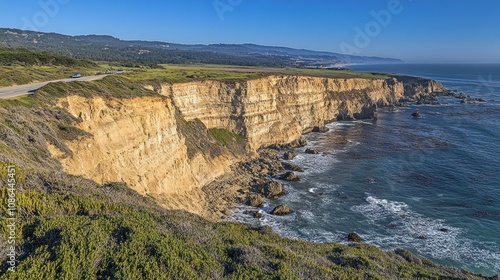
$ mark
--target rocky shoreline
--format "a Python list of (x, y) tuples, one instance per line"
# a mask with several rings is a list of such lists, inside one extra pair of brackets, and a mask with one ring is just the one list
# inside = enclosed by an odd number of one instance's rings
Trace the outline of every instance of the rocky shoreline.
[[(299, 139), (287, 144), (275, 144), (258, 150), (258, 154), (249, 160), (233, 165), (230, 172), (202, 188), (205, 195), (205, 218), (215, 221), (220, 221), (228, 217), (233, 209), (240, 205), (244, 204), (255, 208), (254, 212), (249, 210), (248, 215), (258, 218), (262, 216), (258, 210), (263, 207), (264, 199), (276, 199), (287, 194), (286, 186), (279, 181), (287, 181), (291, 182), (300, 180), (300, 173), (304, 171), (301, 167), (287, 162), (297, 155), (295, 149), (308, 145), (305, 139), (302, 135)], [(455, 97), (463, 102), (484, 102), (485, 100), (471, 97), (456, 91), (445, 90), (440, 92), (434, 92), (416, 97), (410, 97), (399, 100), (394, 107), (406, 107), (412, 104), (417, 105), (439, 105), (439, 96)], [(294, 211), (282, 204), (270, 211), (270, 214), (281, 215), (289, 214)], [(324, 133), (329, 130), (325, 126), (309, 129), (307, 133)], [(305, 154), (320, 154), (316, 149), (306, 149)], [(375, 110), (372, 115), (365, 117), (376, 118)]]
[[(295, 211), (284, 205), (279, 205), (272, 209), (262, 209), (266, 199), (275, 199), (287, 194), (287, 185), (281, 181), (295, 181), (300, 180), (300, 173), (304, 171), (302, 167), (288, 162), (298, 155), (297, 148), (306, 146), (307, 142), (302, 135), (301, 138), (289, 144), (272, 145), (258, 151), (258, 155), (250, 160), (234, 165), (229, 173), (219, 180), (208, 185), (204, 189), (207, 203), (206, 208), (210, 215), (211, 220), (220, 221), (226, 218), (231, 214), (231, 210), (243, 205), (250, 206), (250, 210), (243, 212), (251, 219), (259, 219), (263, 217), (263, 211), (279, 216), (291, 214)], [(460, 104), (471, 104), (491, 101), (470, 96), (458, 91), (446, 90), (439, 92), (434, 92), (427, 95), (402, 99), (393, 106), (388, 107), (406, 107), (410, 105), (440, 105), (440, 97), (454, 98)], [(352, 232), (345, 235), (344, 240), (350, 243), (361, 243), (365, 242), (362, 236)], [(329, 130), (325, 127), (315, 127), (308, 130), (307, 133), (323, 133)], [(317, 150), (309, 148), (301, 152), (311, 154), (319, 154)], [(439, 228), (439, 232), (448, 233), (451, 229), (445, 228)], [(500, 275), (493, 275), (488, 279), (500, 279)], [(402, 254), (403, 250), (397, 249), (395, 254)], [(426, 236), (422, 235), (418, 239), (426, 239)], [(376, 117), (375, 113), (372, 117)]]
[[(218, 180), (204, 187), (205, 199), (206, 218), (215, 221), (221, 221), (228, 217), (233, 209), (243, 204), (254, 208), (254, 210), (247, 211), (244, 213), (257, 219), (262, 217), (261, 211), (264, 205), (264, 199), (269, 199), (273, 200), (287, 194), (286, 186), (283, 182), (294, 182), (300, 180), (300, 173), (304, 172), (303, 167), (287, 162), (296, 156), (296, 148), (305, 147), (308, 143), (302, 135), (300, 138), (288, 144), (272, 145), (268, 147), (260, 149), (256, 157), (244, 162), (232, 166), (231, 171)], [(291, 214), (295, 211), (284, 205), (279, 205), (269, 211), (269, 214), (280, 216)], [(328, 131), (327, 127), (323, 127), (313, 130), (316, 133), (324, 133)], [(312, 154), (319, 154), (319, 151), (312, 149), (306, 149), (303, 153)]]
[[(275, 179), (295, 181), (299, 178), (294, 172), (302, 172), (303, 170), (298, 166), (282, 161), (283, 153), (291, 152), (296, 148), (305, 146), (307, 143), (303, 137), (301, 138), (288, 144), (280, 145), (272, 145), (266, 148), (260, 149), (257, 156), (247, 161), (235, 165), (231, 167), (231, 171), (218, 180), (211, 183), (203, 188), (205, 195), (207, 219), (219, 221), (229, 216), (231, 210), (237, 206), (243, 204), (258, 208), (262, 207), (264, 202), (264, 198), (271, 199), (276, 199), (281, 196), (288, 194), (284, 185)], [(257, 217), (259, 215), (253, 212), (248, 214)], [(283, 213), (277, 211), (280, 209), (275, 209), (277, 213)]]

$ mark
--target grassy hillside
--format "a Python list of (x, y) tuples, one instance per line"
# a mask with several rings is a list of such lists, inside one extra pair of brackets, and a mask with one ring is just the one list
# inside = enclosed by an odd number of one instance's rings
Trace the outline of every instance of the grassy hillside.
[[(361, 244), (342, 245), (333, 243), (319, 244), (279, 237), (268, 228), (254, 228), (241, 224), (208, 222), (194, 215), (178, 211), (169, 211), (159, 208), (153, 199), (140, 196), (122, 183), (110, 183), (99, 185), (91, 181), (63, 173), (60, 163), (51, 158), (47, 145), (53, 145), (66, 154), (72, 154), (64, 142), (90, 136), (74, 127), (79, 120), (64, 110), (53, 106), (55, 98), (69, 94), (124, 99), (155, 94), (142, 88), (141, 84), (119, 76), (111, 76), (99, 81), (49, 84), (32, 95), (10, 100), (0, 101), (0, 210), (0, 217), (7, 217), (9, 213), (5, 202), (8, 198), (7, 182), (9, 165), (15, 164), (17, 185), (15, 189), (18, 220), (15, 233), (18, 254), (16, 272), (8, 271), (7, 259), (9, 230), (7, 219), (0, 219), (0, 279), (412, 279), (485, 279), (461, 270), (440, 266), (406, 251), (384, 252), (372, 246)], [(214, 142), (236, 137), (223, 131), (207, 131), (199, 126), (193, 126), (197, 134), (213, 138)]]
[(237, 67), (232, 66), (210, 65), (174, 65), (162, 64), (162, 68), (150, 69), (140, 69), (128, 68), (127, 72), (124, 76), (133, 81), (157, 81), (173, 83), (178, 83), (205, 80), (215, 80), (229, 82), (239, 82), (252, 79), (256, 79), (272, 75), (298, 75), (331, 78), (355, 78), (382, 79), (389, 78), (385, 74), (357, 72), (342, 70), (310, 69), (288, 68)]
[[(216, 80), (230, 82), (239, 82), (247, 80), (260, 78), (271, 75), (300, 75), (335, 78), (367, 78), (372, 79), (387, 78), (387, 76), (374, 73), (365, 73), (341, 70), (306, 69), (294, 68), (274, 68), (238, 66), (205, 64), (193, 65), (178, 65), (166, 64), (160, 65), (156, 68), (141, 67), (140, 63), (135, 67), (121, 67), (127, 70), (124, 76), (133, 81), (155, 81), (177, 83), (205, 80)], [(25, 49), (4, 47), (0, 46), (0, 87), (25, 84), (67, 78), (77, 71), (85, 76), (94, 75), (98, 72), (103, 72), (107, 69), (117, 69), (119, 64), (114, 63), (113, 67), (108, 64), (99, 65), (91, 61), (79, 60), (68, 57), (42, 52), (36, 52)]]
[[(384, 75), (375, 73), (365, 73), (341, 70), (306, 69), (292, 68), (273, 68), (219, 65), (208, 64), (192, 65), (181, 65), (163, 64), (155, 68), (145, 67), (138, 64), (137, 67), (121, 67), (126, 69), (125, 77), (132, 81), (152, 81), (174, 83), (179, 83), (204, 80), (216, 80), (228, 82), (239, 82), (251, 79), (256, 79), (271, 75), (299, 75), (334, 78), (366, 78), (373, 79), (388, 78)], [(85, 76), (94, 75), (99, 72), (103, 72), (108, 69), (118, 69), (120, 64), (114, 63), (114, 67), (107, 64), (100, 64), (42, 52), (36, 52), (19, 48), (0, 47), (0, 87), (69, 78), (73, 73), (78, 72)]]
[(21, 48), (14, 48), (4, 47), (0, 46), (0, 65), (3, 66), (19, 65), (28, 66), (56, 66), (79, 67), (96, 67), (97, 65), (91, 61), (83, 60), (79, 60), (63, 56), (52, 54), (45, 52), (36, 52)]
[[(18, 206), (22, 216), (17, 238), (23, 251), (19, 257), (20, 262), (15, 273), (6, 271), (5, 261), (0, 268), (0, 279), (397, 279), (446, 277), (456, 279), (467, 279), (480, 278), (455, 269), (441, 267), (403, 250), (391, 254), (368, 245), (358, 244), (347, 246), (336, 244), (316, 244), (298, 240), (294, 241), (279, 237), (267, 228), (251, 228), (242, 224), (210, 223), (187, 213), (165, 211), (154, 207), (154, 202), (130, 192), (125, 185), (115, 183), (103, 186), (97, 186), (83, 180), (64, 182), (46, 180), (53, 191), (26, 190), (18, 193)], [(87, 195), (67, 193), (68, 189), (78, 189), (88, 191)], [(7, 193), (3, 188), (0, 193), (1, 200), (5, 201)], [(7, 230), (4, 221), (1, 226), (4, 237)], [(0, 208), (3, 215), (5, 208)]]
[(90, 61), (78, 60), (72, 58), (41, 52), (35, 52), (20, 48), (9, 48), (0, 46), (0, 86), (7, 86), (25, 84), (58, 79), (69, 78), (74, 72), (79, 72), (85, 75), (93, 75), (102, 70), (98, 65)]

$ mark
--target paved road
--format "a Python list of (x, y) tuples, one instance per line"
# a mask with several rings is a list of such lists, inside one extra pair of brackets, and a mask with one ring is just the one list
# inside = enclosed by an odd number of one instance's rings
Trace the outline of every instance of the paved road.
[(7, 87), (0, 87), (0, 99), (10, 98), (29, 94), (33, 93), (40, 88), (50, 83), (55, 82), (60, 82), (83, 81), (91, 81), (103, 78), (108, 75), (98, 75), (94, 76), (87, 76), (79, 78), (72, 78), (56, 80), (30, 84)]

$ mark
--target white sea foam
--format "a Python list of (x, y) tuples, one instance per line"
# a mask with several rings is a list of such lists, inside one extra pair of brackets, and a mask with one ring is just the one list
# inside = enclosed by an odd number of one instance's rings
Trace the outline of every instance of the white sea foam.
[(358, 206), (354, 206), (351, 208), (353, 211), (362, 213), (369, 218), (372, 222), (386, 218), (392, 216), (403, 216), (407, 215), (407, 211), (408, 205), (402, 202), (395, 202), (389, 201), (385, 199), (378, 199), (369, 195), (366, 200), (368, 204)]
[(303, 193), (300, 191), (290, 186), (285, 189), (289, 192), (288, 193), (285, 198), (287, 202), (302, 202), (303, 200)]
[[(477, 267), (492, 268), (492, 264), (495, 270), (500, 270), (500, 251), (499, 244), (490, 245), (491, 250), (479, 249), (485, 245), (480, 244), (476, 241), (465, 238), (462, 229), (448, 225), (444, 220), (427, 218), (411, 210), (409, 206), (403, 202), (399, 202), (383, 199), (379, 199), (373, 196), (368, 196), (365, 204), (351, 207), (351, 210), (363, 214), (371, 225), (370, 226), (380, 230), (369, 230), (367, 234), (362, 236), (368, 241), (385, 249), (406, 248), (411, 248), (423, 255), (432, 257), (438, 259), (472, 263)], [(441, 229), (448, 229), (447, 233)], [(385, 233), (380, 233), (381, 229)]]
[[(425, 256), (443, 260), (448, 260), (474, 264), (474, 268), (480, 268), (500, 270), (500, 249), (498, 244), (480, 244), (475, 241), (463, 237), (463, 231), (459, 228), (451, 226), (442, 220), (425, 217), (411, 210), (410, 206), (406, 203), (377, 198), (373, 196), (367, 196), (365, 204), (351, 207), (352, 211), (360, 213), (366, 217), (370, 226), (362, 235), (367, 242), (378, 246), (384, 249), (391, 250), (397, 248), (405, 248), (412, 249)], [(267, 206), (262, 210), (246, 206), (242, 206), (232, 210), (231, 216), (225, 220), (235, 222), (241, 222), (256, 226), (271, 226), (279, 234), (293, 239), (304, 238), (314, 242), (323, 242), (342, 241), (344, 233), (334, 232), (312, 227), (294, 228), (289, 226), (300, 220), (307, 220), (313, 223), (324, 218), (315, 214), (313, 210), (299, 210), (294, 214), (282, 217), (268, 214), (271, 208)], [(257, 211), (263, 214), (262, 218), (256, 219), (244, 211)], [(298, 199), (301, 192), (293, 189), (291, 193)], [(445, 227), (449, 232), (441, 231)], [(490, 247), (489, 250), (479, 248)]]
[(303, 177), (306, 176), (321, 173), (327, 171), (330, 165), (338, 161), (333, 154), (326, 154), (312, 155), (301, 152), (294, 159), (290, 161), (294, 164), (301, 166), (305, 171), (301, 173)]
[(298, 229), (298, 232), (303, 236), (309, 236), (308, 240), (314, 242), (322, 243), (326, 242), (330, 242), (333, 240), (339, 240), (343, 239), (343, 234), (342, 234), (315, 228), (306, 227)]
[(337, 241), (342, 239), (344, 235), (337, 233), (333, 232), (322, 229), (310, 227), (302, 227), (294, 229), (294, 228), (287, 226), (298, 219), (308, 219), (312, 221), (316, 220), (318, 218), (310, 211), (300, 211), (295, 214), (283, 217), (279, 217), (267, 214), (261, 220), (261, 225), (271, 226), (275, 232), (283, 236), (294, 239), (298, 239), (307, 237), (306, 240), (314, 242), (330, 242), (335, 240)]
[(256, 208), (248, 206), (242, 205), (238, 207), (233, 209), (232, 209), (230, 214), (224, 221), (232, 222), (247, 223), (245, 224), (257, 225), (259, 224), (258, 220), (253, 218), (252, 216), (244, 212), (251, 211), (257, 211), (262, 212)]
[(298, 215), (301, 217), (299, 218), (310, 220), (308, 221), (312, 221), (315, 220), (315, 216), (313, 212), (312, 211), (304, 210), (303, 210), (298, 213)]
[(325, 126), (330, 129), (337, 129), (339, 128), (353, 126), (357, 124), (354, 122), (333, 122), (326, 125)]
[(350, 146), (356, 146), (361, 144), (361, 142), (357, 141), (350, 140), (346, 140), (352, 145)]

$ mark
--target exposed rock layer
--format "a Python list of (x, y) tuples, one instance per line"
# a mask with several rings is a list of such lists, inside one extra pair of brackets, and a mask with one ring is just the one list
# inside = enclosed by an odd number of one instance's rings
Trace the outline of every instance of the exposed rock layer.
[(309, 132), (316, 126), (320, 127), (329, 122), (339, 119), (350, 119), (371, 117), (376, 106), (384, 106), (395, 104), (406, 95), (417, 96), (436, 91), (443, 91), (442, 85), (437, 82), (423, 79), (411, 78), (400, 78), (403, 82), (395, 78), (385, 79), (338, 79), (298, 76), (272, 76), (265, 78), (239, 83), (228, 83), (213, 81), (207, 81), (172, 85), (164, 84), (160, 90), (161, 94), (171, 97), (174, 103), (179, 109), (183, 117), (187, 120), (200, 119), (208, 128), (223, 127), (236, 133), (247, 136), (250, 145), (253, 149), (277, 143), (287, 143), (297, 138), (305, 132)]

